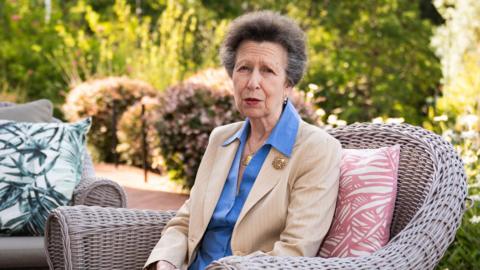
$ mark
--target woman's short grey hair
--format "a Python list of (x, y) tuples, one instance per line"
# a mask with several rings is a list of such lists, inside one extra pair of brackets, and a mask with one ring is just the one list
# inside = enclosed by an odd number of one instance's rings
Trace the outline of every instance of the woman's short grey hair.
[(231, 77), (234, 69), (236, 58), (236, 52), (241, 43), (248, 40), (260, 42), (265, 41), (277, 43), (281, 45), (287, 52), (288, 61), (286, 71), (287, 79), (290, 86), (295, 86), (301, 79), (304, 73), (307, 60), (306, 49), (305, 45), (306, 41), (305, 34), (295, 21), (287, 17), (271, 11), (260, 11), (256, 12), (248, 13), (237, 18), (231, 23), (229, 30), (221, 47), (220, 54), (222, 63)]

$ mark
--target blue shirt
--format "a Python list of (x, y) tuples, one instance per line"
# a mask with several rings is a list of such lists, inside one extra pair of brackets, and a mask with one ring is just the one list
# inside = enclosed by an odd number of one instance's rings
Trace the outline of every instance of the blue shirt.
[(223, 143), (224, 147), (236, 140), (240, 142), (221, 194), (199, 247), (196, 258), (190, 266), (189, 270), (205, 269), (212, 261), (232, 255), (231, 245), (230, 245), (232, 233), (236, 222), (249, 193), (262, 166), (272, 146), (286, 157), (290, 157), (297, 134), (300, 118), (293, 105), (288, 101), (279, 120), (265, 143), (255, 154), (245, 169), (242, 178), (237, 195), (238, 174), (242, 155), (250, 129), (249, 119), (247, 118), (241, 129)]

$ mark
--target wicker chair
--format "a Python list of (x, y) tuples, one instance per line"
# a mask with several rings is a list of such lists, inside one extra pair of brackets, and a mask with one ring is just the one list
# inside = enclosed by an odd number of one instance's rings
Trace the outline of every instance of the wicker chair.
[[(212, 263), (207, 269), (433, 269), (443, 255), (449, 245), (453, 241), (464, 211), (467, 188), (463, 164), (450, 143), (444, 141), (441, 137), (421, 128), (405, 124), (356, 124), (331, 130), (331, 134), (341, 141), (344, 148), (374, 148), (397, 144), (401, 144), (400, 164), (398, 177), (398, 191), (391, 230), (391, 239), (387, 245), (369, 256), (350, 258), (324, 258), (257, 256), (229, 256)], [(46, 241), (50, 268), (58, 269), (141, 269), (152, 249), (160, 237), (161, 231), (170, 218), (174, 216), (175, 212), (163, 212), (77, 206), (57, 208), (50, 216), (47, 224)]]
[[(108, 179), (97, 177), (96, 178), (92, 161), (88, 153), (85, 153), (82, 175), (80, 183), (74, 189), (72, 201), (72, 205), (80, 205), (110, 207), (126, 207), (127, 202), (125, 193), (121, 187), (116, 183)], [(11, 269), (48, 269), (46, 252), (44, 246), (44, 237), (0, 237), (0, 269), (8, 268)], [(11, 106), (15, 104), (4, 102), (0, 102), (0, 107)]]

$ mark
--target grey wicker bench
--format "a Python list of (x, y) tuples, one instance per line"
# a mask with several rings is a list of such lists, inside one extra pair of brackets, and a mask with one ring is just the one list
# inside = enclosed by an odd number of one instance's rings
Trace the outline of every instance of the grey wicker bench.
[[(369, 256), (350, 258), (324, 258), (257, 256), (230, 256), (214, 262), (206, 269), (433, 269), (443, 255), (454, 238), (464, 212), (467, 192), (466, 179), (463, 164), (450, 143), (444, 141), (441, 137), (421, 128), (405, 124), (366, 124), (352, 125), (331, 130), (331, 134), (341, 141), (344, 148), (376, 148), (389, 145), (400, 144), (401, 148), (398, 184), (398, 191), (391, 230), (391, 239), (387, 245)], [(49, 265), (53, 269), (141, 269), (152, 249), (160, 237), (163, 227), (176, 213), (172, 211), (163, 212), (79, 206), (58, 208), (50, 216), (47, 224), (46, 241)]]
[[(92, 161), (87, 152), (85, 154), (82, 175), (80, 183), (74, 189), (72, 201), (72, 205), (98, 206), (107, 207), (126, 207), (127, 203), (126, 195), (122, 188), (116, 183), (108, 179), (96, 177)], [(0, 269), (8, 268), (21, 269), (48, 269), (47, 259), (44, 245), (45, 237), (18, 237), (0, 237)], [(0, 107), (11, 106), (15, 104), (4, 102), (0, 102)]]

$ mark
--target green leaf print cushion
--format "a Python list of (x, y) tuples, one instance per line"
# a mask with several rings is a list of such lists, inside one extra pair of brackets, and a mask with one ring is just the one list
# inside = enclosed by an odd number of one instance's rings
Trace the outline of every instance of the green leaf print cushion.
[(0, 120), (0, 235), (43, 235), (45, 222), (50, 212), (58, 206), (66, 205), (70, 202), (74, 188), (79, 182), (81, 178), (86, 136), (91, 124), (91, 117), (72, 124), (64, 123), (31, 123)]

